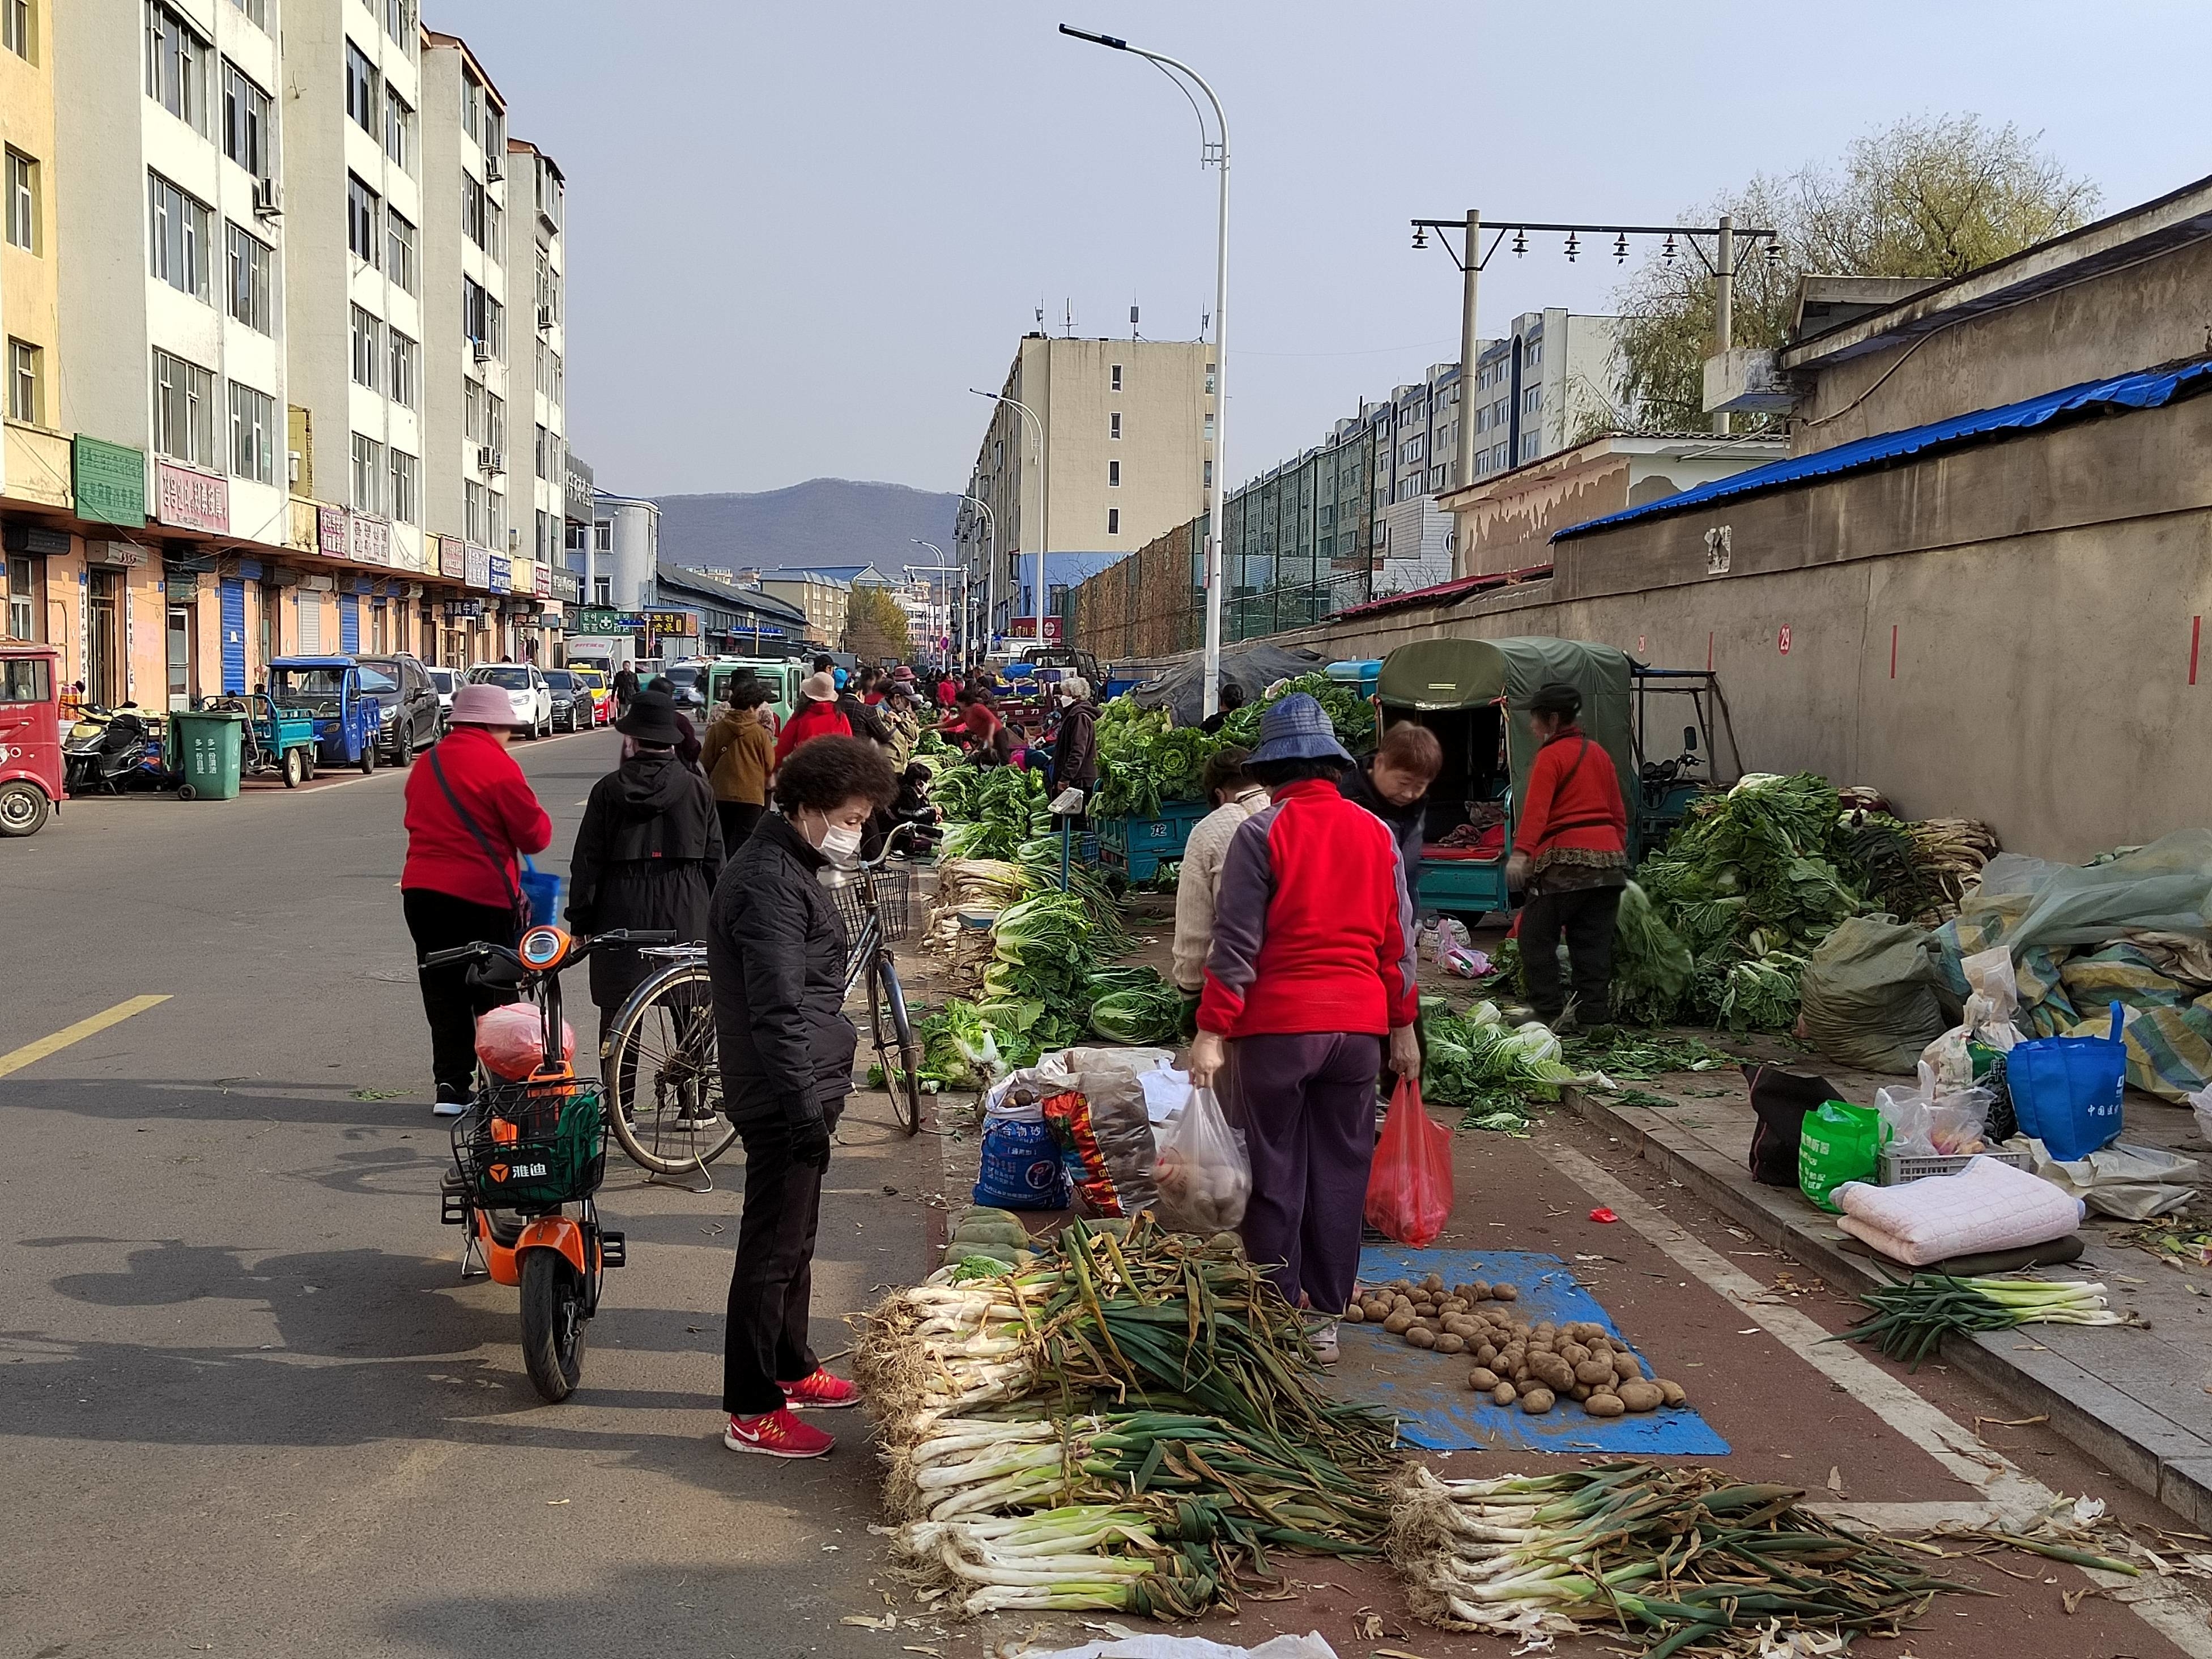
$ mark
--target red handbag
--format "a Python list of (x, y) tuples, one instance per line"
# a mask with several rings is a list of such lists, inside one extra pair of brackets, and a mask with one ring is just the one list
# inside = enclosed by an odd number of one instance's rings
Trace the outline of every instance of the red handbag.
[(1400, 1078), (1376, 1149), (1364, 1206), (1365, 1221), (1395, 1241), (1418, 1248), (1431, 1244), (1443, 1231), (1453, 1208), (1451, 1132), (1427, 1116), (1416, 1079)]

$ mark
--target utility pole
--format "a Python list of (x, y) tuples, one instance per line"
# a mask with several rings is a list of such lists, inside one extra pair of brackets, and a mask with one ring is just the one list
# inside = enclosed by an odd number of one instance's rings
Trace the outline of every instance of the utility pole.
[(1477, 256), (1480, 230), (1480, 215), (1472, 207), (1467, 212), (1465, 234), (1467, 255), (1463, 263), (1462, 326), (1459, 388), (1459, 412), (1456, 418), (1454, 487), (1465, 488), (1474, 477), (1476, 360), (1479, 349), (1477, 298), (1480, 262)]
[[(1731, 349), (1735, 252), (1732, 216), (1723, 214), (1718, 219), (1717, 243), (1716, 355), (1725, 355)], [(1713, 431), (1717, 434), (1728, 434), (1731, 429), (1731, 416), (1724, 410), (1713, 415)]]

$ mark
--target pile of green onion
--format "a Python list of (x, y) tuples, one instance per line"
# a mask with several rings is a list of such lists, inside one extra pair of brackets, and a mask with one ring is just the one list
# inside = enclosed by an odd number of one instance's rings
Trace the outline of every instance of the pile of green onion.
[(1835, 1339), (1871, 1343), (1887, 1356), (1907, 1359), (1911, 1369), (1936, 1350), (1946, 1333), (1996, 1331), (2033, 1322), (2112, 1325), (2128, 1323), (2128, 1316), (2108, 1309), (2102, 1283), (1998, 1278), (1957, 1278), (1940, 1273), (1917, 1273), (1908, 1284), (1868, 1291), (1860, 1298), (1876, 1310), (1876, 1317)]

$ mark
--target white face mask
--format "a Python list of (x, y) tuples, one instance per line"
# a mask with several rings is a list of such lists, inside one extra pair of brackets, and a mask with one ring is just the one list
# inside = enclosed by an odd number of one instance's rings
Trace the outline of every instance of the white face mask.
[(831, 865), (838, 868), (851, 868), (857, 861), (862, 847), (863, 831), (858, 828), (846, 828), (830, 824), (825, 815), (823, 821), (823, 832), (818, 839), (811, 836), (806, 837)]

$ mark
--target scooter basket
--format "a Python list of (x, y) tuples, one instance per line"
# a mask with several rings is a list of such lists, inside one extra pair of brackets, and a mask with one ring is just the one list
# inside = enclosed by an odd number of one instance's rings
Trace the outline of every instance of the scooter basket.
[(476, 1108), (457, 1123), (453, 1135), (455, 1160), (476, 1200), (484, 1207), (543, 1212), (591, 1196), (601, 1184), (605, 1166), (605, 1120), (597, 1085), (574, 1082), (541, 1084), (495, 1082)]

